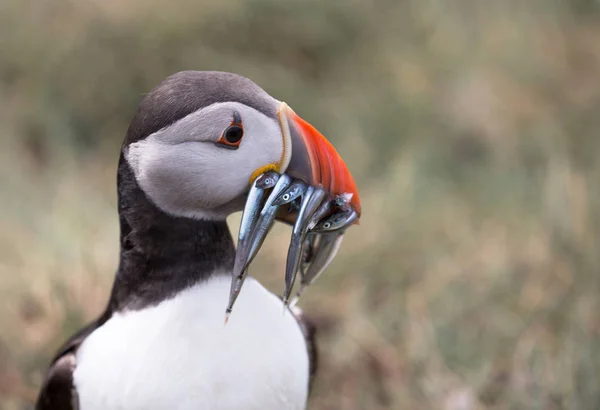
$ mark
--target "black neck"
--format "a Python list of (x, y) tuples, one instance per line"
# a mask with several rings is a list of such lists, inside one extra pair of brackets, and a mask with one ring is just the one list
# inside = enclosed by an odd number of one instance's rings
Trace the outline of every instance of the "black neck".
[(137, 309), (156, 304), (168, 298), (219, 271), (230, 271), (233, 265), (235, 249), (231, 234), (225, 221), (212, 221), (175, 217), (168, 215), (153, 205), (138, 185), (132, 171), (121, 155), (118, 172), (118, 196), (121, 231), (120, 242), (121, 249), (119, 267), (114, 284), (109, 308), (113, 311), (124, 309)]

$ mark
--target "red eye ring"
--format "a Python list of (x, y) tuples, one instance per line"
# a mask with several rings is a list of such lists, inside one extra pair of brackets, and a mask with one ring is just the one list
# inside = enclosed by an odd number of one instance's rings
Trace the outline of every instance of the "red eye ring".
[(237, 149), (241, 143), (244, 133), (244, 131), (240, 115), (236, 112), (234, 112), (233, 119), (232, 123), (225, 129), (220, 138), (216, 143), (217, 144), (225, 148), (233, 149)]

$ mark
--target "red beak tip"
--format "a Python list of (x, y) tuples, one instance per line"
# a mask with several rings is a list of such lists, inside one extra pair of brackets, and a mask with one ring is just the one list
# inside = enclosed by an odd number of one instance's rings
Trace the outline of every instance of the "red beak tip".
[[(343, 160), (333, 145), (313, 126), (290, 109), (289, 108), (288, 114), (300, 133), (304, 141), (304, 144), (307, 149), (312, 171), (312, 181), (334, 195), (342, 195), (346, 197), (347, 201), (358, 214), (360, 218), (361, 210), (361, 206), (358, 192), (355, 181), (346, 166)], [(358, 218), (355, 223), (358, 224)]]

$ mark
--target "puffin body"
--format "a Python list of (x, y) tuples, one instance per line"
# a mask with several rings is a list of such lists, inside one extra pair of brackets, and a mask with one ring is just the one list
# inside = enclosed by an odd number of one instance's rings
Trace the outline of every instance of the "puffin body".
[(116, 314), (84, 340), (76, 355), (77, 367), (74, 372), (74, 382), (82, 409), (268, 409), (304, 409), (308, 393), (309, 361), (306, 342), (297, 320), (290, 313), (282, 317), (281, 300), (250, 278), (237, 302), (236, 314), (232, 315), (227, 325), (223, 326), (223, 302), (228, 297), (230, 285), (230, 273), (220, 272), (202, 283), (182, 291), (177, 296), (147, 309)]
[(315, 328), (297, 307), (282, 313), (282, 301), (250, 277), (226, 326), (223, 321), (236, 250), (225, 218), (243, 207), (251, 183), (265, 171), (286, 172), (314, 186), (325, 187), (333, 193), (355, 189), (349, 173), (333, 149), (313, 127), (298, 117), (287, 105), (273, 98), (250, 80), (232, 73), (185, 71), (169, 77), (143, 99), (129, 127), (120, 156), (117, 178), (120, 231), (120, 260), (108, 305), (99, 318), (69, 339), (53, 359), (36, 404), (37, 410), (197, 409), (305, 409), (311, 380), (316, 368)]

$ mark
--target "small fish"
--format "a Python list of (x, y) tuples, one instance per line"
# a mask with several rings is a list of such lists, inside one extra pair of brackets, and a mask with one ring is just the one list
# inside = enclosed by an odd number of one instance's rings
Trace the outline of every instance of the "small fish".
[(316, 234), (313, 234), (309, 232), (305, 241), (303, 248), (299, 270), (302, 278), (304, 277), (305, 273), (313, 258), (314, 252), (318, 244), (318, 239), (320, 235)]
[(315, 225), (311, 232), (318, 233), (333, 232), (341, 230), (348, 227), (350, 225), (359, 217), (356, 211), (350, 209), (350, 210), (335, 213), (331, 215)]
[(253, 235), (251, 240), (250, 251), (246, 258), (244, 269), (250, 264), (258, 252), (275, 220), (275, 219), (279, 206), (274, 204), (275, 199), (287, 190), (292, 180), (290, 176), (283, 174), (280, 177), (266, 201), (257, 221), (253, 231)]
[(308, 233), (305, 241), (303, 259), (303, 263), (307, 264), (311, 263), (314, 256), (314, 251), (318, 246), (320, 235), (316, 234), (309, 233)]
[(277, 182), (280, 176), (279, 174), (278, 174), (274, 171), (270, 171), (263, 174), (256, 179), (255, 185), (259, 188), (264, 189), (262, 190), (273, 188)]
[(323, 202), (316, 212), (314, 214), (308, 226), (309, 231), (312, 231), (319, 221), (323, 219), (325, 215), (329, 214), (335, 205), (335, 201), (323, 201)]
[(252, 236), (261, 211), (266, 193), (266, 189), (273, 187), (278, 181), (280, 177), (276, 172), (270, 171), (258, 177), (252, 185), (248, 195), (241, 219), (238, 240), (238, 245), (232, 273), (233, 277), (230, 292), (230, 296), (226, 311), (227, 316), (231, 313), (235, 301), (240, 291), (247, 272), (245, 268), (249, 252), (250, 254)]
[(308, 236), (318, 236), (318, 240), (313, 251), (313, 254), (310, 263), (303, 273), (300, 287), (290, 305), (295, 305), (298, 301), (304, 290), (309, 286), (324, 272), (335, 257), (341, 245), (344, 236), (342, 232), (338, 231), (333, 233), (317, 234), (312, 233)]
[(288, 251), (285, 278), (285, 290), (283, 296), (284, 305), (288, 304), (289, 299), (301, 261), (303, 250), (308, 230), (308, 226), (314, 214), (322, 203), (326, 196), (326, 192), (322, 189), (309, 186), (303, 196), (299, 212), (293, 228), (291, 239)]
[(289, 203), (291, 203), (302, 195), (306, 192), (307, 186), (303, 181), (297, 180), (292, 183), (285, 191), (274, 200), (273, 205), (277, 205), (280, 206)]
[(238, 239), (238, 249), (246, 247), (248, 238), (251, 236), (251, 230), (257, 220), (263, 204), (263, 199), (266, 194), (266, 189), (272, 188), (279, 179), (279, 175), (271, 170), (257, 178), (251, 188), (246, 201), (241, 220)]

